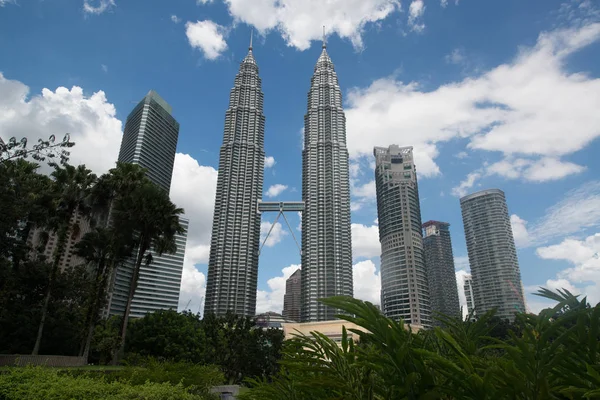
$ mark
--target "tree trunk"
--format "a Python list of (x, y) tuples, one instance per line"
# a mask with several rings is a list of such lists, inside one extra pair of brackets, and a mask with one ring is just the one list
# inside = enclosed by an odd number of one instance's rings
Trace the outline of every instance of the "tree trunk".
[(103, 258), (99, 264), (99, 270), (97, 274), (95, 296), (92, 300), (90, 307), (88, 332), (86, 338), (84, 350), (82, 355), (87, 364), (88, 361), (90, 350), (96, 323), (98, 318), (99, 310), (102, 297), (103, 299), (106, 285), (107, 276), (106, 269), (106, 262)]
[(48, 308), (54, 283), (58, 270), (59, 264), (63, 254), (70, 225), (68, 224), (60, 228), (58, 236), (57, 247), (55, 251), (53, 263), (47, 290), (42, 308), (42, 314), (34, 347), (31, 355), (38, 355), (41, 343), (45, 323), (48, 311)]
[(133, 298), (136, 290), (142, 261), (145, 253), (150, 245), (145, 243), (145, 238), (141, 237), (139, 249), (130, 284), (130, 288), (123, 319), (121, 324), (120, 337), (120, 343), (114, 354), (112, 361), (112, 365), (117, 365), (119, 358), (123, 356), (124, 352), (127, 327)]

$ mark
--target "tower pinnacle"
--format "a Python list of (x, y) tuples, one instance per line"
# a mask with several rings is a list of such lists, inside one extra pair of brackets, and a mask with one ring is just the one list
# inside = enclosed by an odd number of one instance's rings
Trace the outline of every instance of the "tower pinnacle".
[(249, 50), (252, 51), (253, 47), (253, 28), (251, 31), (250, 43)]
[(326, 45), (325, 27), (325, 25), (323, 25), (323, 26), (323, 31), (322, 44), (322, 48), (325, 49), (326, 49), (327, 46)]

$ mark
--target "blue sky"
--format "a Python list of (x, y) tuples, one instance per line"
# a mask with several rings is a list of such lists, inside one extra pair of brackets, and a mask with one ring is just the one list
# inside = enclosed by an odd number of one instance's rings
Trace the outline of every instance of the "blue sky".
[[(118, 154), (123, 124), (131, 108), (152, 88), (170, 103), (181, 126), (171, 196), (191, 220), (180, 303), (201, 311), (218, 161), (229, 91), (254, 29), (254, 51), (263, 84), (266, 120), (265, 151), (271, 162), (265, 172), (265, 199), (301, 200), (301, 135), (310, 79), (321, 46), (322, 26), (326, 26), (328, 49), (337, 70), (346, 108), (348, 145), (351, 158), (355, 296), (378, 303), (380, 281), (372, 148), (392, 144), (414, 146), (419, 180), (423, 222), (432, 219), (450, 222), (458, 280), (469, 270), (459, 203), (460, 195), (495, 186), (506, 192), (528, 304), (534, 312), (544, 304), (531, 294), (537, 286), (563, 287), (588, 295), (593, 302), (600, 302), (600, 159), (600, 111), (600, 6), (593, 0), (505, 0), (499, 1), (445, 0), (224, 0), (131, 1), (119, 0), (0, 0), (0, 136), (41, 137), (70, 131), (76, 143), (71, 162), (84, 163), (100, 174), (112, 166)], [(258, 311), (281, 310), (285, 279), (300, 263), (299, 250), (282, 220), (260, 255)], [(290, 215), (290, 223), (299, 241), (298, 216)], [(275, 215), (263, 216), (263, 229), (268, 230)]]

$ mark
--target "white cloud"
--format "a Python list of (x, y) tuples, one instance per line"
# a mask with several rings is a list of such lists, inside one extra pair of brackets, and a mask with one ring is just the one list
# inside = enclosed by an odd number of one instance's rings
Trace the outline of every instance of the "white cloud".
[(456, 158), (461, 159), (467, 158), (469, 156), (467, 152), (463, 151), (461, 152), (460, 152), (454, 155)]
[(181, 22), (181, 19), (175, 15), (171, 15), (170, 20), (171, 18), (171, 21), (177, 24), (177, 23)]
[(374, 200), (376, 197), (376, 187), (375, 182), (376, 181), (372, 180), (368, 182), (359, 186), (352, 184), (351, 189), (351, 193), (353, 196), (365, 199)]
[(297, 212), (298, 218), (299, 218), (299, 222), (297, 227), (296, 229), (301, 232), (302, 230), (302, 212)]
[[(563, 199), (546, 210), (541, 218), (533, 223), (529, 223), (526, 232), (529, 240), (526, 244), (533, 245), (541, 245), (553, 239), (560, 238), (575, 234), (583, 234), (587, 229), (600, 227), (600, 181), (590, 181), (567, 193)], [(526, 221), (521, 220), (524, 230)]]
[(273, 167), (276, 163), (276, 162), (273, 156), (266, 156), (264, 160), (264, 167), (265, 169)]
[(199, 5), (207, 4), (212, 2), (214, 0), (196, 0), (196, 3)]
[[(282, 224), (278, 222), (276, 222), (273, 227), (273, 223), (266, 221), (261, 222), (261, 236), (260, 234), (261, 247), (264, 241), (264, 246), (268, 247), (272, 247), (282, 241), (284, 237), (288, 235), (288, 232), (284, 230)], [(266, 236), (269, 235), (267, 240), (265, 241)]]
[(203, 52), (205, 58), (209, 60), (216, 60), (227, 48), (227, 44), (224, 37), (227, 33), (226, 28), (209, 20), (203, 20), (205, 21), (189, 22), (186, 23), (186, 35), (191, 46), (200, 50)]
[[(439, 175), (439, 168), (434, 161), (438, 154), (437, 144), (455, 139), (468, 139), (467, 148), (496, 153), (511, 163), (527, 160), (527, 167), (514, 169), (513, 175), (534, 181), (556, 179), (581, 171), (582, 167), (562, 160), (562, 158), (582, 149), (600, 135), (600, 97), (589, 94), (600, 92), (600, 79), (596, 79), (567, 67), (568, 56), (598, 40), (600, 36), (600, 23), (593, 23), (578, 29), (566, 29), (540, 34), (536, 46), (521, 49), (513, 61), (498, 66), (484, 73), (441, 86), (431, 91), (424, 91), (418, 82), (405, 83), (391, 77), (376, 80), (368, 88), (352, 88), (347, 95), (347, 111), (348, 147), (352, 159), (371, 157), (372, 148), (381, 143), (395, 143), (402, 137), (401, 145), (414, 146), (415, 161), (420, 175), (425, 177)], [(468, 177), (466, 183), (455, 190), (455, 194), (463, 194), (488, 172), (483, 169)], [(398, 126), (403, 130), (399, 136)], [(541, 173), (545, 166), (550, 167)]]
[(17, 0), (0, 0), (0, 7), (3, 7), (8, 4), (17, 4), (16, 1)]
[(424, 4), (423, 0), (413, 0), (410, 5), (409, 8), (408, 24), (411, 30), (418, 33), (422, 32), (425, 28), (425, 24), (421, 21), (424, 14), (426, 8)]
[(215, 198), (216, 194), (217, 171), (212, 167), (199, 165), (198, 161), (187, 154), (177, 153), (175, 157), (174, 168), (171, 186), (170, 195), (173, 202), (179, 207), (184, 208), (186, 217), (190, 219), (190, 223), (188, 237), (188, 241), (193, 245), (208, 245), (210, 241)]
[(380, 272), (377, 271), (374, 263), (370, 260), (365, 260), (353, 265), (353, 294), (355, 298), (370, 302), (378, 305), (382, 302), (380, 300), (381, 284), (381, 277)]
[(526, 226), (527, 222), (514, 213), (510, 218), (514, 240), (517, 247), (526, 247), (530, 244), (530, 240), (528, 231)]
[(457, 64), (455, 65), (461, 64), (464, 62), (466, 57), (463, 50), (459, 48), (455, 49), (449, 54), (445, 56), (445, 61), (450, 64)]
[(257, 297), (256, 312), (259, 313), (270, 311), (281, 313), (283, 309), (283, 303), (286, 286), (286, 281), (295, 271), (302, 266), (295, 264), (297, 265), (291, 265), (282, 269), (282, 276), (272, 278), (267, 281), (270, 291), (257, 290)]
[(341, 38), (350, 39), (355, 48), (359, 49), (363, 48), (362, 33), (368, 24), (376, 23), (385, 19), (400, 8), (400, 0), (331, 0), (324, 2), (320, 0), (284, 0), (280, 1), (266, 0), (249, 1), (245, 0), (224, 0), (228, 7), (230, 15), (234, 18), (235, 22), (243, 22), (253, 26), (263, 35), (272, 30), (277, 30), (289, 46), (302, 50), (309, 49), (312, 40), (322, 40), (322, 26), (325, 25), (328, 34), (337, 33)]
[(470, 266), (468, 256), (455, 256), (454, 258), (454, 262), (455, 270), (463, 270), (468, 271), (470, 270)]
[(267, 197), (272, 198), (277, 196), (284, 192), (284, 191), (288, 189), (287, 185), (280, 184), (276, 184), (270, 186), (265, 194)]
[(459, 186), (452, 188), (452, 195), (459, 197), (463, 197), (467, 195), (471, 190), (471, 189), (475, 184), (478, 179), (482, 176), (480, 172), (475, 171), (467, 175), (466, 179), (459, 184)]
[(41, 93), (30, 96), (29, 88), (19, 81), (6, 79), (0, 72), (0, 136), (6, 140), (13, 136), (18, 138), (27, 137), (31, 146), (41, 138), (47, 140), (52, 133), (61, 141), (66, 132), (71, 134), (71, 140), (77, 144), (70, 149), (70, 164), (84, 164), (97, 174), (103, 173), (114, 166), (117, 159), (122, 135), (122, 123), (116, 117), (115, 107), (108, 102), (104, 91), (98, 91), (86, 97), (81, 87), (73, 86), (70, 90), (64, 87), (59, 87), (54, 91), (44, 88)]
[(116, 5), (114, 0), (84, 0), (83, 9), (84, 13), (89, 14), (97, 14), (95, 15), (101, 14), (106, 11), (116, 6)]
[(440, 0), (440, 4), (444, 9), (448, 4), (448, 0)]
[(558, 273), (556, 279), (551, 279), (546, 282), (546, 287), (553, 289), (565, 288), (576, 294), (582, 293), (587, 296), (590, 304), (594, 305), (600, 301), (600, 233), (597, 233), (582, 240), (566, 239), (559, 244), (537, 248), (536, 253), (541, 259), (560, 260), (565, 261), (573, 266), (565, 269)]
[(367, 258), (379, 257), (381, 254), (381, 246), (379, 240), (379, 231), (377, 225), (368, 226), (354, 223), (351, 225), (352, 235), (352, 254), (354, 259), (362, 257)]
[(107, 65), (103, 64), (101, 64), (101, 69), (102, 69), (104, 73), (107, 73), (108, 72), (108, 68)]
[(208, 247), (190, 247), (189, 244), (186, 248), (180, 291), (178, 311), (186, 310), (190, 310), (195, 313), (203, 313), (203, 309), (206, 287), (206, 275), (196, 269), (195, 265), (199, 263), (206, 263), (208, 258)]

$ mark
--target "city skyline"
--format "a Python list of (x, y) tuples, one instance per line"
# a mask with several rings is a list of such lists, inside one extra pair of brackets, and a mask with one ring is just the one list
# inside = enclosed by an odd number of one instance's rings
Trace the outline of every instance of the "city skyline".
[[(349, 155), (354, 295), (379, 304), (380, 268), (372, 150), (374, 146), (413, 146), (418, 176), (422, 218), (449, 222), (458, 281), (469, 271), (459, 201), (460, 196), (489, 188), (500, 188), (506, 193), (528, 307), (535, 311), (543, 307), (543, 300), (531, 295), (539, 286), (560, 287), (588, 295), (591, 303), (600, 299), (596, 234), (600, 232), (600, 185), (597, 180), (600, 164), (598, 97), (600, 62), (597, 3), (583, 0), (476, 2), (402, 1), (402, 12), (395, 1), (368, 0), (361, 9), (343, 1), (305, 8), (306, 1), (289, 0), (298, 7), (293, 14), (276, 3), (241, 9), (228, 2), (164, 2), (153, 7), (117, 0), (103, 9), (83, 9), (84, 0), (47, 2), (4, 2), (0, 10), (0, 33), (15, 40), (0, 42), (0, 89), (3, 111), (0, 127), (2, 139), (27, 136), (31, 144), (54, 133), (58, 138), (69, 132), (76, 145), (70, 151), (72, 164), (84, 164), (98, 175), (114, 166), (128, 113), (150, 89), (154, 89), (173, 106), (173, 116), (181, 123), (170, 196), (190, 221), (179, 307), (202, 312), (223, 124), (233, 79), (246, 52), (251, 30), (255, 29), (254, 51), (261, 68), (262, 87), (265, 97), (265, 171), (262, 197), (266, 200), (300, 200), (303, 117), (307, 109), (308, 84), (321, 49), (322, 25), (340, 79)], [(261, 252), (257, 289), (257, 312), (282, 309), (285, 280), (301, 261), (294, 239), (280, 218)], [(260, 233), (266, 234), (276, 215), (263, 215)], [(298, 238), (300, 217), (288, 213), (289, 222)]]

